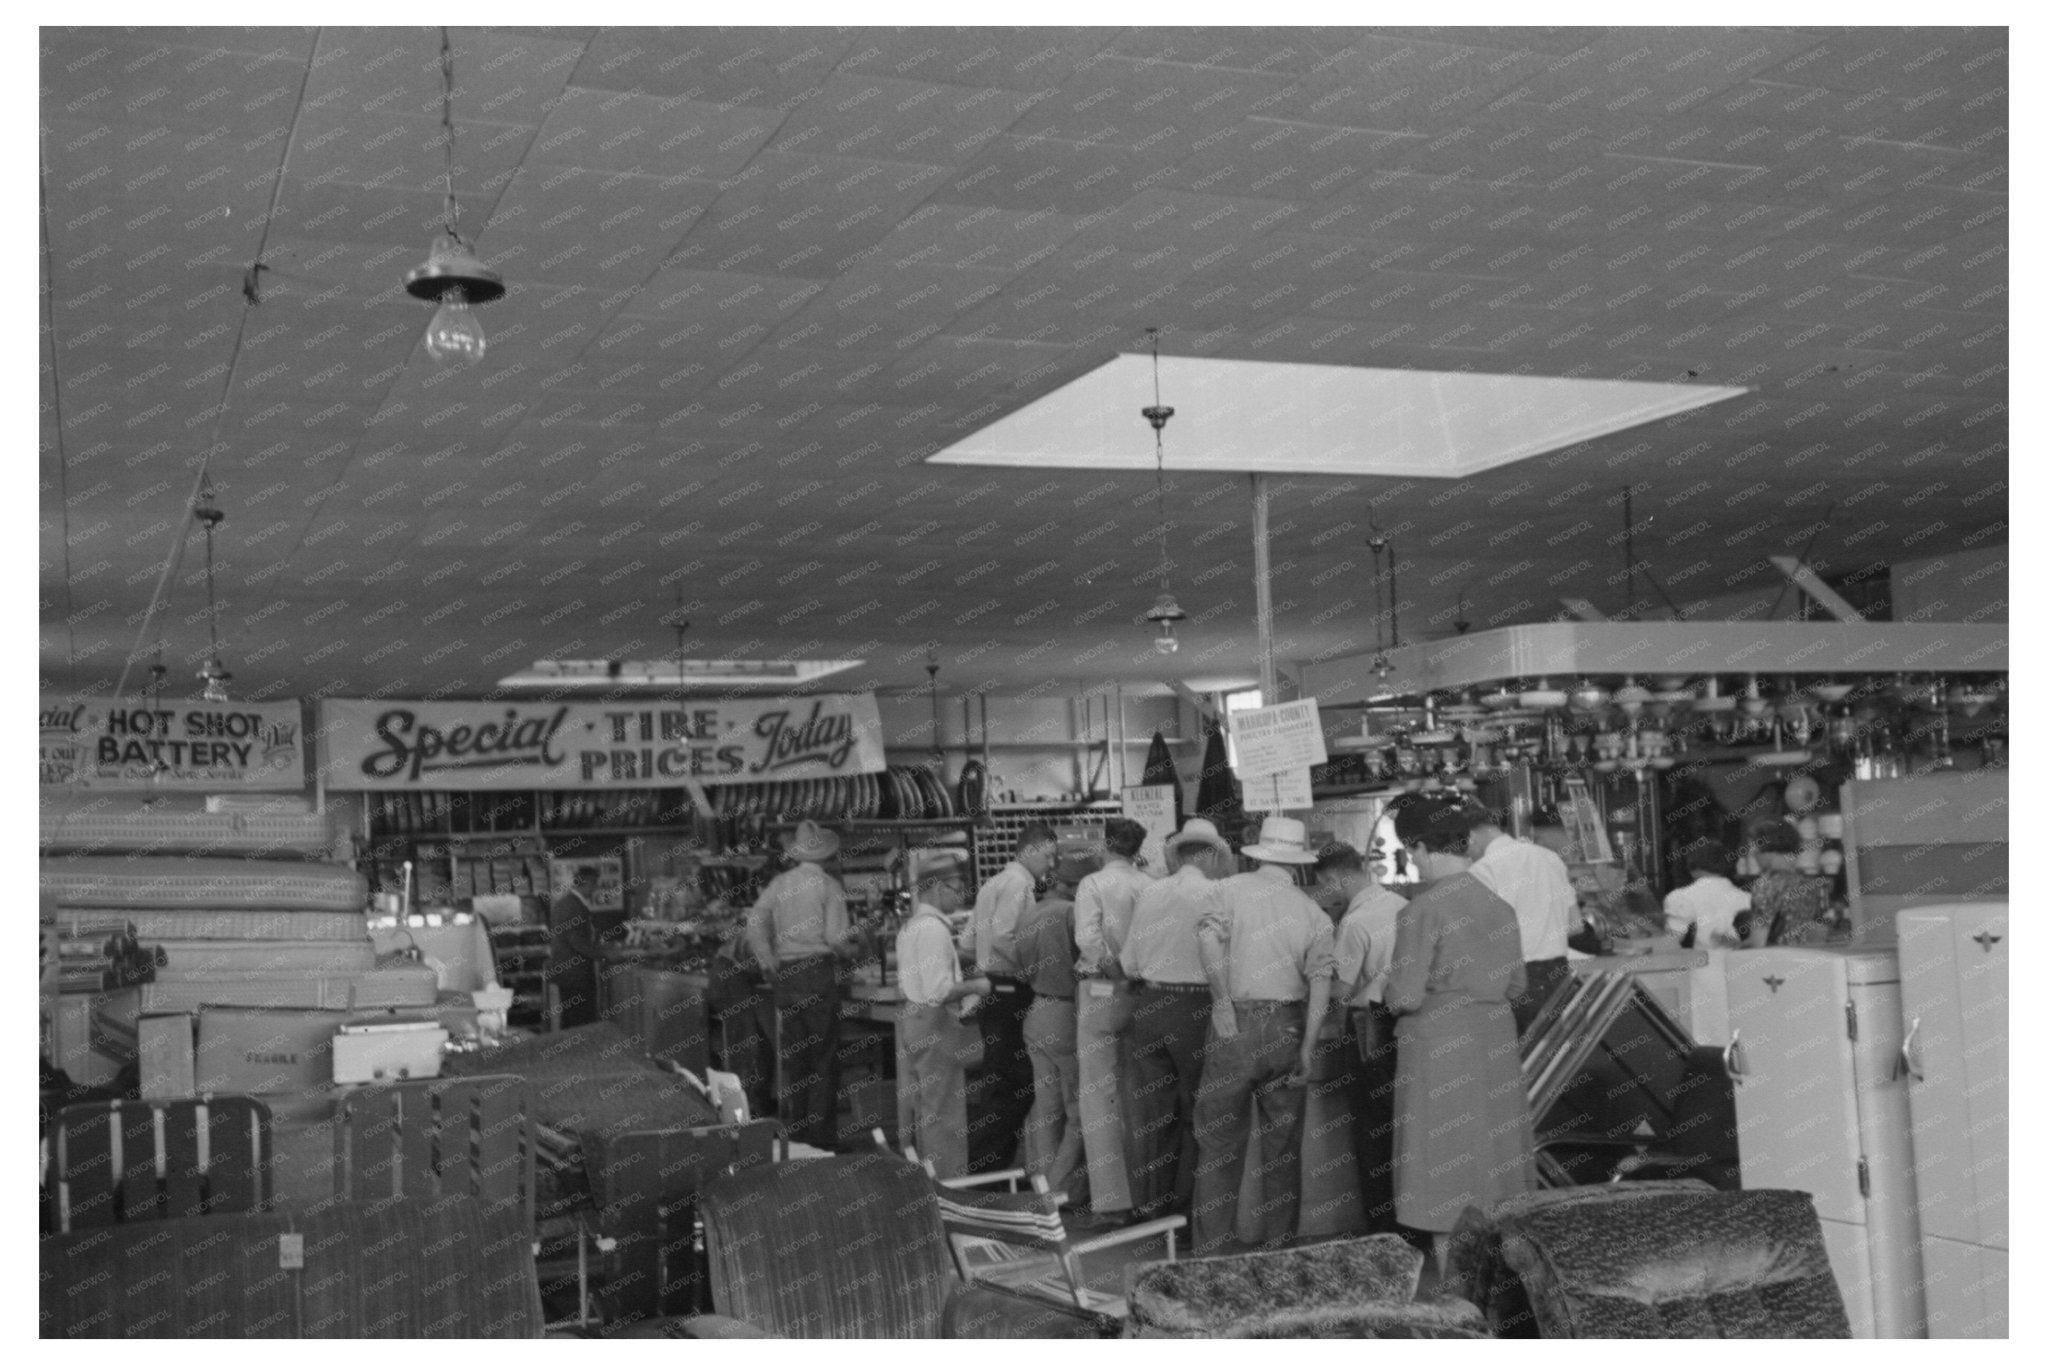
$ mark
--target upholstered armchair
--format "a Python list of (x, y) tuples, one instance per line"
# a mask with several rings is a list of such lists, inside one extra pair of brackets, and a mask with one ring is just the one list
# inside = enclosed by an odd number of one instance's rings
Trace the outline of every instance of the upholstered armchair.
[(1616, 1184), (1534, 1192), (1468, 1213), (1453, 1236), (1449, 1285), (1483, 1306), (1494, 1332), (1502, 1336), (1654, 1338), (1847, 1338), (1849, 1327), (1810, 1194), (1783, 1190), (1717, 1191), (1693, 1181)]
[(1128, 1270), (1126, 1335), (1142, 1337), (1229, 1338), (1464, 1338), (1488, 1336), (1483, 1317), (1471, 1303), (1455, 1298), (1415, 1299), (1425, 1257), (1397, 1235), (1383, 1234), (1298, 1248), (1137, 1265)]

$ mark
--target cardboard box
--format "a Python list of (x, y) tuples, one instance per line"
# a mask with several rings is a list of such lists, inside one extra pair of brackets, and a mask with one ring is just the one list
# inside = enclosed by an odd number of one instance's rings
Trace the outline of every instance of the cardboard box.
[(194, 1017), (189, 1014), (144, 1016), (137, 1023), (140, 1095), (145, 1099), (166, 1099), (187, 1098), (196, 1094)]
[(338, 1085), (439, 1077), (443, 1048), (450, 1034), (438, 1025), (419, 1029), (341, 1033), (333, 1039), (333, 1080)]
[(200, 1010), (195, 1058), (195, 1083), (198, 1090), (252, 1094), (297, 1090), (322, 1090), (331, 1084), (333, 1035), (348, 1015), (337, 1011), (306, 1010), (210, 1008)]

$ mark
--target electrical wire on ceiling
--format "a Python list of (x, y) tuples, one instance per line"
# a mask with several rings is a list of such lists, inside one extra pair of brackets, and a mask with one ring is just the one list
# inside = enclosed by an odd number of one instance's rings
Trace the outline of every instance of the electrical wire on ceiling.
[(250, 309), (260, 304), (260, 273), (269, 268), (262, 262), (272, 227), (276, 221), (287, 168), (322, 32), (316, 28), (302, 75), (253, 261), (244, 274), (243, 289), (245, 303), (239, 314), (220, 401), (216, 407), (209, 442), (201, 457), (193, 484), (184, 503), (185, 516), (180, 518), (177, 539), (166, 556), (163, 568), (113, 694), (116, 699), (124, 695), (129, 676), (152, 624), (168, 617), (169, 589), (181, 564), (192, 525), (191, 514), (199, 507), (202, 491), (208, 487), (209, 463), (220, 446), (221, 425), (229, 405), (238, 371)]
[[(284, 554), (281, 562), (288, 561), (298, 553), (322, 512), (328, 505), (327, 495), (340, 485), (354, 465), (360, 453), (363, 439), (371, 429), (367, 420), (343, 458), (336, 463), (334, 475), (315, 507)], [(392, 393), (409, 368), (414, 354), (423, 342), (423, 335), (416, 335), (403, 363), (394, 367), (371, 415), (382, 412)], [(517, 177), (507, 176), (499, 187), (498, 196), (480, 216), (487, 229), (499, 205)], [(279, 579), (273, 578), (271, 586), (253, 611), (259, 612), (268, 607), (281, 585)], [(519, 164), (523, 164), (541, 130), (537, 124), (530, 133), (527, 146), (519, 158)], [(586, 37), (576, 62), (567, 63), (572, 72), (589, 51), (590, 39)], [(317, 56), (319, 41), (317, 34), (313, 48)], [(588, 345), (599, 344), (594, 334)], [(452, 163), (448, 174), (452, 184)], [(452, 129), (452, 113), (448, 123)], [(444, 105), (444, 112), (453, 106)]]
[[(43, 266), (42, 284), (44, 333), (48, 351), (56, 451), (59, 463), (58, 475), (60, 504), (67, 679), (75, 668), (76, 658), (73, 587), (70, 545), (68, 458), (65, 444), (62, 402), (62, 383), (55, 337), (54, 314), (55, 277), (51, 241), (47, 187), (47, 164), (39, 146), (39, 209)], [(46, 124), (39, 137), (39, 144), (47, 139), (48, 129)]]

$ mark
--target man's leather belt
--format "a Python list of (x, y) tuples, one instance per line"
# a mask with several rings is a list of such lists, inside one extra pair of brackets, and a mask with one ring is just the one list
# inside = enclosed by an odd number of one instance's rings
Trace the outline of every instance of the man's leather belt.
[(1173, 993), (1208, 993), (1210, 987), (1205, 983), (1169, 983), (1145, 980), (1132, 982), (1137, 989)]
[(1306, 1002), (1302, 1000), (1232, 999), (1233, 1010), (1257, 1013), (1274, 1012), (1286, 1009), (1303, 1007)]
[(1076, 997), (1069, 995), (1059, 995), (1042, 992), (1036, 992), (1033, 1000), (1047, 1000), (1072, 1003)]

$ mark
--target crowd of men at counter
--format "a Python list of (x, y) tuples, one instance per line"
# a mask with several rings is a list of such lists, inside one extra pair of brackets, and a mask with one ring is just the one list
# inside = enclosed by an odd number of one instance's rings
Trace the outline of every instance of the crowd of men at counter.
[[(902, 1135), (942, 1178), (1021, 1163), (1067, 1197), (1085, 1229), (1187, 1214), (1197, 1255), (1284, 1243), (1297, 1232), (1302, 1118), (1326, 1015), (1338, 1014), (1337, 1061), (1368, 1229), (1430, 1235), (1439, 1251), (1461, 1210), (1534, 1188), (1532, 1128), (1517, 1042), (1568, 970), (1566, 938), (1581, 927), (1578, 898), (1562, 858), (1545, 846), (1506, 835), (1497, 816), (1454, 795), (1402, 797), (1393, 828), (1423, 880), (1398, 890), (1380, 883), (1376, 862), (1344, 843), (1311, 850), (1300, 820), (1267, 817), (1256, 841), (1234, 851), (1209, 820), (1192, 818), (1165, 843), (1165, 876), (1139, 865), (1145, 828), (1124, 818), (1107, 822), (1103, 856), (1064, 853), (1049, 825), (1026, 826), (1010, 863), (978, 889), (965, 939), (956, 944), (952, 917), (968, 905), (968, 853), (959, 847), (915, 850), (908, 870), (916, 906), (896, 937), (902, 1044), (915, 1127)], [(760, 985), (727, 1016), (728, 1065), (771, 1102), (791, 1139), (829, 1150), (836, 1142), (840, 979), (858, 944), (831, 863), (839, 839), (806, 821), (785, 848), (792, 865), (766, 885), (732, 948)], [(1685, 854), (1692, 881), (1665, 899), (1668, 926), (1701, 947), (1808, 941), (1831, 928), (1825, 885), (1790, 871), (1798, 835), (1783, 825), (1760, 829), (1752, 842), (1764, 871), (1748, 893), (1734, 888), (1727, 850), (1703, 844)], [(605, 924), (590, 906), (594, 872), (554, 903), (551, 969), (565, 1025), (594, 1021)], [(1238, 1205), (1257, 1111), (1257, 1208), (1241, 1220)], [(1295, 869), (1316, 869), (1306, 892)]]

